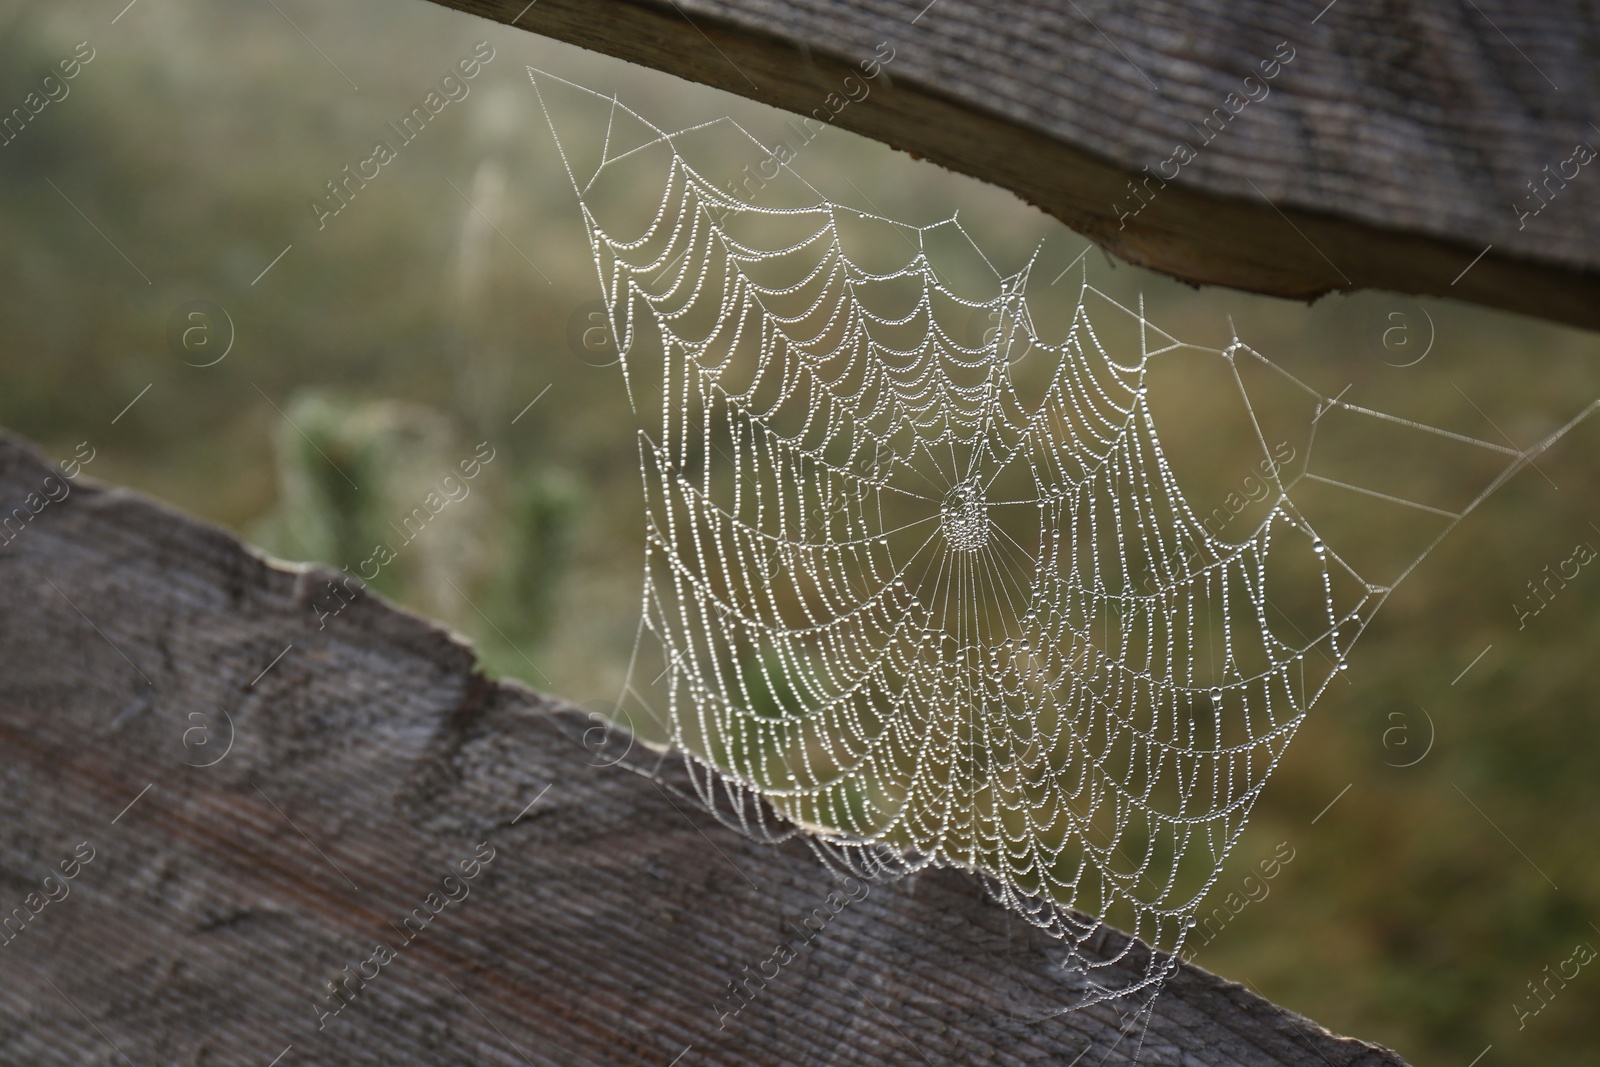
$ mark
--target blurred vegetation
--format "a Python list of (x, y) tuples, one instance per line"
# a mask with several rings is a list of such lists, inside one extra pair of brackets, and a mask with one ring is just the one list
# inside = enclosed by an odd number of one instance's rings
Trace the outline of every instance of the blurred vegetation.
[[(8, 3), (0, 11), (0, 99), (8, 109), (86, 37), (97, 57), (0, 157), (0, 424), (64, 456), (85, 438), (98, 449), (91, 476), (135, 487), (238, 531), (277, 554), (357, 569), (385, 540), (397, 550), (374, 586), (473, 638), (491, 668), (581, 703), (617, 694), (638, 622), (643, 521), (634, 420), (618, 374), (571, 349), (569, 321), (599, 294), (581, 223), (523, 67), (528, 63), (624, 98), (665, 128), (732, 113), (759, 135), (781, 136), (783, 115), (721, 94), (417, 2), (282, 3), (326, 60), (272, 6), (222, 0), (201, 7), (140, 3), (113, 26), (76, 8)], [(1314, 709), (1269, 786), (1217, 890), (1225, 894), (1286, 841), (1295, 857), (1195, 960), (1332, 1027), (1392, 1045), (1417, 1064), (1500, 1064), (1593, 1063), (1600, 978), (1587, 969), (1520, 1030), (1515, 1005), (1531, 1003), (1526, 985), (1584, 941), (1599, 945), (1600, 715), (1600, 581), (1589, 567), (1520, 628), (1513, 602), (1529, 603), (1526, 584), (1584, 540), (1600, 548), (1600, 422), (1589, 422), (1505, 486), (1398, 588), (1354, 651), (1350, 669)], [(1450, 303), (1368, 294), (1302, 306), (1216, 290), (1197, 292), (1089, 252), (1090, 279), (1183, 340), (1219, 347), (1238, 335), (1328, 394), (1482, 437), (1528, 445), (1600, 394), (1600, 338)], [(1054, 278), (1085, 244), (1010, 196), (833, 130), (806, 148), (798, 166), (839, 199), (926, 223), (959, 211), (995, 259), (1017, 265), (1044, 240), (1036, 278)], [(308, 204), (483, 37), (498, 51), (462, 102), (452, 104), (320, 231)], [(1319, 457), (1458, 506), (1485, 480), (1481, 469), (1339, 427), (1330, 416)], [(1244, 470), (1218, 437), (1225, 390), (1191, 382), (1186, 402), (1158, 410), (1165, 439), (1197, 501), (1222, 499)], [(168, 318), (195, 297), (226, 307), (238, 335), (226, 360), (196, 368), (168, 346)], [(1419, 531), (1312, 493), (1328, 535), (1405, 557)], [(403, 522), (484, 441), (496, 451), (463, 496), (404, 544)], [(1430, 354), (1414, 367), (1388, 334), (1398, 324)], [(1285, 417), (1284, 438), (1306, 426), (1303, 410)]]

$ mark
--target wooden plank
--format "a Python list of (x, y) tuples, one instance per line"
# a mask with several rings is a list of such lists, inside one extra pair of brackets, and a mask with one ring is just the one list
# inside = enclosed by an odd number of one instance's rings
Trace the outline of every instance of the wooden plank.
[[(1111, 1002), (1060, 1015), (1082, 988), (1059, 945), (989, 900), (975, 877), (949, 870), (895, 881), (836, 883), (800, 839), (767, 846), (728, 830), (691, 800), (687, 774), (616, 733), (598, 737), (588, 716), (551, 699), (476, 675), (472, 650), (428, 622), (363, 593), (334, 614), (333, 573), (267, 561), (222, 532), (122, 490), (50, 479), (54, 468), (13, 439), (0, 439), (0, 625), (0, 917), (0, 1047), (7, 1062), (271, 1064), (735, 1064), (1044, 1063), (1182, 1064), (1330, 1067), (1402, 1065), (1393, 1052), (1339, 1036), (1208, 973), (1185, 965), (1156, 1000), (1141, 1042)], [(1148, 949), (1110, 930), (1099, 951), (1127, 962), (1104, 982), (1139, 974)], [(719, 998), (754, 973), (747, 1002)]]
[[(1375, 8), (1363, 0), (1145, 1), (1113, 5), (1095, 0), (448, 0), (437, 2), (649, 66), (839, 125), (1012, 190), (1113, 252), (1181, 279), (1306, 300), (1331, 291), (1374, 288), (1448, 297), (1600, 328), (1600, 174), (1573, 155), (1578, 144), (1600, 147), (1591, 112), (1600, 71), (1600, 28), (1578, 0), (1419, 2)], [(832, 113), (826, 102), (885, 41), (895, 54), (864, 100)]]

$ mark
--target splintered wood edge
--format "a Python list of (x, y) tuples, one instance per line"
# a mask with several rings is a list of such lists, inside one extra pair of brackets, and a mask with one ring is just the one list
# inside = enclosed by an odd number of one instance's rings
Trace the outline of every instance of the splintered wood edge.
[[(289, 609), (303, 626), (316, 585), (339, 574), (322, 566), (285, 563), (246, 546), (228, 532), (125, 489), (103, 486), (80, 473), (66, 498), (41, 510), (12, 544), (0, 545), (0, 571), (61, 579), (84, 605), (135, 612), (149, 622), (151, 646), (134, 650), (138, 659), (166, 657), (165, 677), (215, 679), (226, 669), (217, 659), (219, 630), (242, 637), (284, 633)], [(676, 827), (677, 840), (697, 851), (678, 865), (703, 866), (703, 843), (679, 824), (661, 784), (687, 795), (693, 789), (678, 759), (649, 773), (595, 774), (580, 738), (592, 717), (513, 681), (492, 681), (479, 674), (470, 644), (419, 616), (366, 593), (341, 621), (346, 635), (328, 651), (296, 664), (297, 679), (273, 713), (306, 744), (324, 720), (314, 694), (374, 692), (379, 676), (362, 680), (361, 671), (430, 679), (436, 691), (452, 695), (444, 708), (432, 711), (432, 737), (418, 737), (416, 721), (385, 725), (410, 741), (381, 749), (403, 765), (391, 787), (404, 794), (437, 782), (457, 791), (451, 808), (478, 825), (506, 826), (507, 814), (470, 810), (471, 773), (507, 773), (475, 762), (452, 763), (472, 734), (517, 735), (524, 759), (575, 768), (568, 811), (623, 805), (631, 833), (650, 820)], [(884, 977), (893, 996), (899, 973), (914, 963), (984, 985), (995, 980), (994, 968), (1020, 966), (1030, 981), (1066, 989), (1072, 976), (1061, 973), (1059, 944), (994, 904), (976, 875), (943, 869), (891, 883), (858, 909), (859, 919), (890, 931), (870, 945), (916, 950), (923, 960), (860, 958), (861, 944), (845, 946), (835, 959)], [(1204, 1053), (1204, 1063), (1233, 1067), (1406, 1067), (1400, 1057), (1379, 1046), (1340, 1036), (1225, 979), (1184, 963), (1154, 1002), (1150, 1033), (1168, 1046)], [(83, 631), (77, 614), (48, 597), (34, 614), (30, 638), (0, 646), (0, 679), (35, 679), (11, 695), (0, 681), (0, 730), (18, 743), (11, 774), (71, 788), (56, 770), (33, 765), (53, 754), (61, 742), (28, 733), (29, 716), (69, 735), (87, 729), (82, 694), (90, 690), (90, 677), (41, 693), (35, 680), (76, 659), (63, 634)], [(764, 846), (715, 823), (700, 832), (780, 893), (765, 909), (815, 900), (796, 880), (822, 872), (802, 842)], [(1118, 1052), (1123, 1023), (1113, 1007), (1103, 1003), (1074, 1014), (1054, 1036), (1029, 1033), (1028, 1051), (1070, 1056), (1087, 1039), (1108, 1044), (1107, 1063), (1130, 1063), (1127, 1047)], [(21, 441), (0, 431), (0, 513), (8, 514), (58, 469)], [(38, 829), (69, 819), (47, 788), (32, 791), (0, 828), (0, 854), (23, 855)], [(43, 1015), (53, 994), (44, 987), (16, 992), (0, 1008), (12, 1031), (36, 1042), (48, 1029)], [(950, 925), (1005, 928), (1020, 955), (962, 954), (947, 945)], [(199, 936), (176, 948), (201, 971), (225, 971), (225, 953), (284, 951), (276, 942), (221, 943)], [(700, 891), (689, 881), (605, 882), (616, 896), (680, 894), (663, 906), (695, 909)], [(429, 821), (435, 804), (408, 805), (398, 793), (390, 814), (409, 838), (443, 840), (446, 835)], [(1109, 960), (1127, 956), (1135, 974), (1152, 950), (1126, 934), (1105, 926), (1089, 948)], [(118, 765), (136, 751), (124, 741), (106, 763), (85, 765), (100, 786), (132, 796), (138, 785), (116, 780), (147, 772)], [(157, 921), (134, 894), (115, 903), (119, 939)], [(187, 795), (192, 820), (209, 806), (233, 804), (233, 793), (202, 784)], [(856, 1036), (857, 1063), (897, 1062), (897, 1052)], [(204, 1019), (210, 990), (201, 983), (189, 994), (195, 1002), (167, 1010)], [(1004, 1031), (970, 1020), (989, 1048), (1005, 1053)], [(157, 837), (181, 868), (194, 842)], [(270, 856), (272, 848), (245, 831), (240, 856)], [(815, 1010), (819, 1024), (847, 1008), (830, 1003)], [(132, 663), (106, 654), (103, 660), (121, 676)], [(682, 1028), (690, 1020), (649, 1017), (642, 1021)], [(563, 816), (549, 811), (539, 821), (552, 828)], [(255, 1024), (276, 1036), (272, 1016)], [(722, 937), (736, 940), (732, 914)], [(365, 883), (371, 872), (350, 868)], [(337, 748), (343, 734), (324, 739)]]
[[(1331, 209), (1322, 212), (1215, 194), (1180, 176), (1164, 185), (1161, 197), (1130, 221), (1120, 219), (1113, 205), (1128, 197), (1128, 183), (1145, 175), (1109, 160), (1088, 144), (1074, 143), (984, 109), (983, 104), (887, 67), (868, 99), (838, 112), (834, 124), (1009, 190), (1129, 262), (1195, 285), (1210, 284), (1308, 302), (1331, 292), (1375, 289), (1453, 299), (1600, 330), (1600, 275), (1580, 265), (1508, 255), (1479, 234), (1503, 229), (1480, 205), (1474, 223), (1446, 233), (1376, 226)], [(797, 39), (750, 2), (739, 23), (699, 9), (691, 22), (681, 4), (628, 0), (432, 0), (446, 6), (676, 75), (805, 116), (857, 68), (837, 57), (840, 41)], [(1300, 185), (1293, 170), (1275, 164), (1266, 168), (1275, 184)], [(1092, 124), (1115, 129), (1111, 116), (1096, 116)], [(1005, 56), (979, 56), (974, 62), (1003, 63)]]

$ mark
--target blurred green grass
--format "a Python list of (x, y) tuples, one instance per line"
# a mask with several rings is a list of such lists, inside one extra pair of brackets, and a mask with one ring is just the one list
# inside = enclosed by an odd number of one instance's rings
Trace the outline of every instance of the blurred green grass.
[[(471, 636), (492, 669), (582, 703), (616, 695), (638, 621), (643, 522), (634, 424), (614, 368), (595, 368), (568, 347), (568, 318), (599, 294), (574, 202), (522, 68), (529, 63), (623, 98), (665, 128), (732, 113), (756, 131), (781, 129), (782, 116), (741, 100), (423, 4), (361, 0), (332, 7), (286, 5), (298, 24), (361, 88), (352, 87), (270, 7), (229, 1), (192, 9), (143, 4), (112, 28), (73, 11), (10, 5), (0, 17), (0, 101), (18, 100), (85, 36), (98, 56), (0, 158), (0, 422), (62, 456), (86, 438), (98, 449), (91, 476), (135, 487), (241, 532), (274, 552), (355, 567), (479, 441), (492, 441), (497, 459), (386, 568), (378, 589)], [(1356, 648), (1346, 677), (1316, 706), (1264, 795), (1218, 891), (1226, 892), (1285, 841), (1296, 858), (1195, 960), (1339, 1030), (1391, 1044), (1417, 1064), (1503, 1063), (1590, 1064), (1600, 1031), (1587, 970), (1521, 1030), (1513, 1004), (1529, 1002), (1526, 984), (1582, 941), (1600, 942), (1600, 881), (1593, 835), (1600, 820), (1600, 682), (1594, 673), (1600, 582), (1588, 569), (1521, 630), (1512, 606), (1542, 569), (1585, 540), (1600, 547), (1600, 425), (1586, 424), (1472, 515), (1392, 597)], [(1195, 291), (1090, 252), (1090, 279), (1182, 339), (1218, 347), (1238, 335), (1329, 393), (1476, 435), (1528, 444), (1600, 392), (1600, 338), (1511, 316), (1373, 293), (1301, 306), (1217, 290)], [(1041, 237), (1059, 270), (1084, 243), (1006, 195), (835, 131), (807, 148), (799, 168), (924, 223), (959, 209), (992, 254), (1020, 262)], [(453, 104), (319, 232), (308, 202), (483, 37), (498, 50), (464, 102)], [(185, 366), (165, 341), (173, 309), (198, 296), (223, 305), (238, 328), (234, 351), (214, 368)], [(1205, 404), (1164, 412), (1163, 428), (1202, 478), (1220, 451)], [(1380, 474), (1416, 458), (1355, 434), (1335, 458)], [(1424, 308), (1437, 328), (1433, 352), (1413, 368), (1381, 339), (1399, 321), (1422, 338)], [(1477, 481), (1443, 465), (1436, 489), (1455, 497)], [(1351, 517), (1349, 535), (1385, 547), (1386, 531)], [(316, 443), (357, 486), (349, 495), (307, 444)]]

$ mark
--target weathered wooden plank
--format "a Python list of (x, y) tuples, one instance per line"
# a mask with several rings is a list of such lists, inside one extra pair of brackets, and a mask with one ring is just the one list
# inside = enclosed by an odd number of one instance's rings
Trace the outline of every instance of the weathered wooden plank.
[[(1156, 1001), (1143, 1042), (1124, 1034), (1115, 1002), (1057, 1015), (1081, 988), (1058, 945), (985, 898), (979, 880), (955, 870), (840, 887), (800, 840), (764, 845), (722, 827), (687, 797), (689, 781), (675, 760), (646, 775), (657, 761), (620, 734), (601, 740), (581, 711), (475, 674), (472, 650), (425, 621), (364, 594), (318, 624), (334, 574), (266, 561), (224, 533), (124, 491), (59, 480), (28, 448), (0, 435), (0, 617), (0, 917), (0, 1058), (15, 1063), (253, 1064), (493, 1064), (703, 1064), (1069, 1063), (1091, 1048), (1087, 1063), (1160, 1065), (1401, 1065), (1393, 1052), (1341, 1037), (1200, 970), (1185, 966)], [(1108, 960), (1126, 951), (1131, 977), (1148, 950), (1111, 931), (1101, 947)], [(765, 972), (735, 1015), (727, 983)]]
[(865, 99), (842, 107), (831, 122), (1012, 190), (1120, 256), (1186, 280), (1304, 299), (1335, 290), (1377, 288), (1450, 297), (1600, 328), (1600, 177), (1573, 154), (1577, 144), (1600, 147), (1593, 111), (1600, 68), (1600, 31), (1589, 7), (1575, 0), (1373, 3), (1369, 0), (1220, 2), (1061, 0), (543, 0), (437, 0), (445, 4), (809, 115), (822, 108), (881, 41), (895, 53)]

